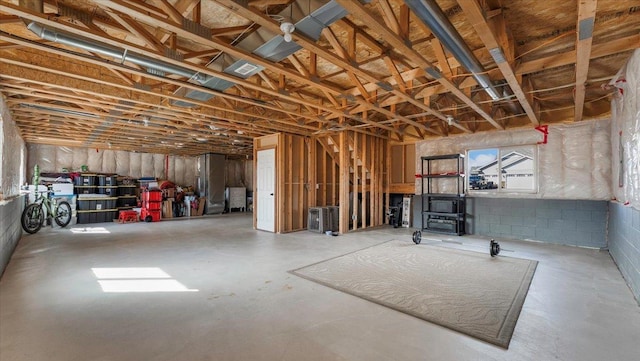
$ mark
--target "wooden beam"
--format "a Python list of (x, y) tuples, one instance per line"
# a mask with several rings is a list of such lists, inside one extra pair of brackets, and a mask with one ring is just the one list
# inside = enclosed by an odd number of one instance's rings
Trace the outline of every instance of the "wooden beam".
[(152, 0), (152, 2), (156, 3), (174, 22), (181, 25), (184, 18), (180, 11), (179, 11), (167, 0)]
[[(361, 193), (358, 164), (359, 142), (360, 135), (356, 133), (353, 133), (353, 137), (350, 135), (350, 141), (353, 145), (353, 150), (351, 153), (351, 161), (353, 169), (353, 178), (352, 182), (353, 186), (353, 192), (352, 215), (353, 225), (352, 230), (358, 230), (358, 223), (361, 222), (364, 215), (358, 216), (359, 207), (357, 201), (360, 197), (359, 193)], [(362, 115), (366, 117), (366, 113)], [(364, 197), (364, 194), (361, 195)]]
[[(3, 66), (3, 77), (23, 80), (24, 77), (17, 78), (11, 75), (9, 64), (20, 67), (22, 70), (26, 69), (31, 69), (30, 75), (37, 71), (45, 72), (51, 74), (64, 77), (63, 83), (68, 84), (73, 80), (86, 82), (92, 84), (104, 85), (112, 87), (117, 93), (118, 89), (125, 90), (129, 95), (129, 92), (159, 96), (164, 98), (183, 101), (187, 100), (203, 107), (222, 111), (239, 116), (248, 116), (255, 119), (263, 119), (268, 121), (273, 124), (281, 120), (261, 115), (233, 109), (224, 108), (199, 101), (187, 99), (177, 96), (170, 96), (163, 93), (157, 93), (153, 91), (148, 91), (137, 87), (113, 83), (93, 78), (69, 73), (25, 63), (18, 62), (5, 58), (0, 58), (0, 62), (7, 64)], [(83, 91), (94, 96), (104, 95), (104, 92), (99, 93), (87, 91), (83, 89)], [(55, 86), (55, 82), (48, 81), (48, 83), (36, 82), (43, 85)], [(305, 128), (306, 126), (296, 124), (292, 124), (287, 120), (287, 125)], [(130, 101), (130, 98), (120, 97), (122, 101)], [(73, 88), (62, 86), (58, 86), (64, 89), (71, 89)], [(246, 124), (249, 125), (256, 122), (247, 121)], [(157, 106), (157, 104), (147, 104), (150, 106)], [(314, 127), (308, 127), (309, 130), (314, 130)]]
[[(516, 97), (522, 106), (530, 120), (536, 126), (540, 124), (538, 119), (531, 105), (525, 95), (512, 67), (507, 58), (507, 54), (511, 53), (511, 49), (506, 49), (505, 46), (509, 46), (504, 41), (500, 44), (499, 39), (485, 17), (483, 10), (476, 0), (459, 0), (460, 5), (466, 15), (468, 20), (472, 25), (490, 53)], [(490, 20), (495, 23), (497, 19), (502, 19), (502, 15), (498, 15)], [(504, 20), (500, 23), (504, 25)]]
[(388, 27), (395, 32), (396, 35), (401, 33), (400, 29), (400, 25), (391, 6), (387, 0), (378, 0), (377, 4), (380, 8), (383, 14), (383, 18)]
[(388, 56), (384, 56), (383, 59), (385, 62), (388, 68), (395, 80), (400, 90), (406, 93), (407, 89), (403, 78), (392, 59)]
[(349, 184), (350, 155), (349, 148), (348, 134), (346, 130), (339, 133), (339, 154), (340, 158), (339, 177), (339, 206), (340, 204), (339, 213), (340, 218), (339, 225), (339, 232), (344, 234), (349, 231), (349, 220), (350, 216), (349, 203), (349, 193), (350, 189)]
[[(520, 63), (515, 69), (516, 74), (521, 75), (540, 71), (572, 64), (576, 63), (577, 57), (576, 50), (565, 52), (548, 56), (541, 58)], [(595, 44), (592, 45), (589, 59), (594, 59), (640, 48), (640, 33), (629, 36), (609, 41), (605, 43)]]
[[(380, 83), (379, 77), (362, 69), (356, 64), (352, 64), (339, 56), (327, 50), (320, 46), (312, 39), (308, 38), (302, 34), (294, 33), (293, 36), (296, 42), (304, 48), (315, 53), (334, 64), (341, 67), (347, 71), (351, 71), (359, 77), (376, 84)], [(267, 16), (250, 8), (241, 5), (233, 0), (214, 0), (225, 6), (234, 12), (276, 33), (280, 33), (279, 24)], [(360, 105), (365, 106), (366, 109), (377, 112), (392, 118), (397, 118), (414, 126), (420, 127), (435, 134), (438, 132), (421, 124), (413, 122), (409, 119), (401, 115), (391, 113), (380, 107), (370, 103), (363, 99), (355, 101)], [(392, 89), (391, 92), (402, 97), (406, 101), (425, 111), (429, 112), (433, 115), (443, 120), (447, 120), (445, 116), (439, 112), (430, 108), (423, 103), (409, 96), (398, 89)], [(309, 85), (315, 87), (319, 85), (317, 82)], [(309, 83), (309, 80), (305, 79), (302, 83)], [(334, 95), (340, 95), (344, 92), (340, 91)], [(392, 133), (396, 130), (390, 130)], [(246, 54), (244, 57), (248, 58)]]
[(395, 33), (386, 26), (380, 23), (378, 18), (370, 12), (359, 2), (348, 0), (335, 0), (353, 16), (358, 18), (365, 23), (374, 32), (380, 34), (382, 38), (390, 44), (397, 52), (402, 54), (417, 66), (426, 70), (431, 77), (435, 79), (443, 85), (452, 93), (475, 111), (488, 122), (498, 129), (505, 129), (493, 119), (491, 116), (476, 104), (468, 97), (454, 84), (440, 73), (434, 66), (417, 52)]
[(212, 29), (211, 34), (212, 32), (212, 36), (230, 36), (237, 35), (249, 30), (249, 29), (253, 27), (252, 23), (251, 25), (247, 25), (228, 27), (222, 28)]
[(589, 67), (589, 61), (592, 47), (593, 31), (597, 4), (597, 0), (578, 0), (578, 15), (577, 28), (576, 51), (576, 66), (575, 109), (574, 121), (582, 120), (584, 108), (585, 92), (585, 85), (587, 78)]
[(110, 16), (134, 35), (141, 39), (149, 45), (159, 51), (164, 51), (165, 47), (154, 35), (149, 32), (139, 23), (125, 15), (117, 14), (119, 13), (112, 12)]
[(263, 7), (271, 5), (283, 5), (287, 4), (291, 1), (289, 0), (249, 0), (248, 3), (250, 6), (257, 7)]
[(438, 60), (438, 64), (440, 69), (444, 74), (446, 76), (450, 78), (452, 74), (452, 71), (450, 66), (444, 49), (440, 41), (436, 38), (431, 40), (431, 45), (435, 53)]
[(296, 56), (295, 54), (290, 54), (287, 58), (301, 74), (307, 77), (311, 77), (311, 74), (305, 67), (302, 63)]

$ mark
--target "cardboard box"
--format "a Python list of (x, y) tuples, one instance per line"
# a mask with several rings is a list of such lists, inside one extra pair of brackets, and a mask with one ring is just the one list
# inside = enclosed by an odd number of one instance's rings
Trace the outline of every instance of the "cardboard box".
[(206, 201), (206, 197), (200, 197), (199, 200), (198, 208), (196, 216), (202, 216), (203, 214), (204, 209)]
[(71, 183), (54, 183), (53, 185), (52, 183), (53, 195), (56, 196), (60, 196), (73, 195), (74, 193), (74, 185)]
[(167, 189), (163, 189), (163, 194), (164, 198), (175, 198), (175, 188), (165, 188)]
[(173, 218), (173, 201), (169, 200), (165, 201), (163, 201), (162, 210), (163, 218)]

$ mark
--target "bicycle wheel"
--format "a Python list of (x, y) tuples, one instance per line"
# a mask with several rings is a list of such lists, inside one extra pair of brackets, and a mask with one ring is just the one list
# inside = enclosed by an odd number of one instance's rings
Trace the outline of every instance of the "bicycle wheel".
[(41, 229), (44, 219), (44, 213), (40, 205), (35, 203), (27, 206), (24, 210), (21, 217), (21, 224), (24, 231), (28, 233), (33, 234), (37, 232)]
[(61, 227), (67, 226), (70, 222), (72, 213), (71, 208), (69, 203), (65, 201), (61, 201), (57, 206), (56, 210), (56, 214), (54, 218), (55, 222)]

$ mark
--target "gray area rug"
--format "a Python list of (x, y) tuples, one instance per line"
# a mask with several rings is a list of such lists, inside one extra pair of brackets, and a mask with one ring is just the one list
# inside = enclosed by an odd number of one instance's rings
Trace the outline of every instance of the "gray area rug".
[(508, 349), (509, 343), (537, 265), (537, 261), (505, 257), (490, 257), (488, 253), (473, 252), (432, 246), (419, 246), (410, 242), (391, 241), (363, 249), (291, 271), (291, 273), (307, 279), (368, 300)]

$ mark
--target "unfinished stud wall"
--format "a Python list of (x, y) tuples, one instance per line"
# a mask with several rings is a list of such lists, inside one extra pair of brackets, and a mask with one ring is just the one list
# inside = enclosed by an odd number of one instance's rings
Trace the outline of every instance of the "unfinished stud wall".
[(383, 224), (384, 218), (384, 209), (383, 205), (387, 183), (387, 143), (384, 139), (356, 132), (344, 131), (339, 134), (340, 186), (340, 232), (344, 233), (350, 230), (373, 227)]
[(278, 174), (282, 182), (278, 182), (279, 193), (283, 197), (278, 197), (278, 201), (280, 202), (281, 216), (279, 220), (279, 226), (280, 232), (287, 232), (305, 229), (307, 228), (307, 215), (310, 202), (310, 198), (313, 192), (310, 181), (311, 177), (308, 171), (313, 170), (311, 163), (314, 159), (315, 155), (310, 154), (316, 150), (310, 147), (310, 138), (306, 138), (292, 135), (282, 135), (279, 147), (284, 150), (278, 160), (280, 166)]
[(327, 136), (316, 138), (315, 146), (316, 146), (316, 179), (315, 183), (316, 197), (315, 206), (334, 206), (338, 204), (339, 196), (339, 162), (337, 142), (334, 137)]
[(416, 156), (415, 144), (389, 144), (389, 151), (388, 167), (389, 171), (389, 187), (388, 189), (389, 193), (406, 194), (413, 194), (415, 190)]
[[(315, 193), (312, 186), (315, 175), (315, 150), (312, 139), (288, 134), (279, 133), (254, 139), (254, 159), (257, 159), (257, 151), (276, 148), (275, 215), (275, 233), (284, 233), (306, 229), (308, 207), (315, 202)], [(254, 227), (256, 227), (260, 204), (258, 201), (259, 197), (254, 187)], [(257, 166), (254, 161), (254, 174), (257, 174), (256, 168)], [(254, 184), (258, 183), (254, 178)]]
[(619, 88), (618, 94), (612, 102), (612, 126), (611, 130), (612, 162), (612, 184), (614, 199), (610, 204), (608, 236), (610, 252), (636, 299), (640, 304), (640, 50), (636, 50), (620, 73), (618, 78), (612, 80), (611, 84)]

